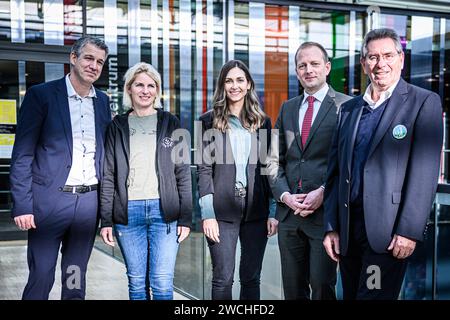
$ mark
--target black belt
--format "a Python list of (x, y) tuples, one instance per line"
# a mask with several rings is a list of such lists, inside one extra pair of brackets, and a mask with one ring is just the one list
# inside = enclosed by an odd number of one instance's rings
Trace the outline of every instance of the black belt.
[(244, 197), (242, 198), (246, 197), (246, 188), (242, 187), (241, 188), (235, 187), (235, 196), (238, 197)]
[(98, 185), (94, 185), (85, 186), (87, 185), (81, 185), (73, 186), (65, 185), (62, 189), (63, 192), (78, 193), (85, 193), (97, 190), (98, 189)]

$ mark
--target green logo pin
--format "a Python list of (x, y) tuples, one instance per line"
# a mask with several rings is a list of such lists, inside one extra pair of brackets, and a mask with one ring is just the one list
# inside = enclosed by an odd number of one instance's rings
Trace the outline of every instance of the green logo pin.
[(403, 125), (396, 125), (394, 128), (392, 133), (394, 138), (397, 139), (402, 139), (406, 137), (407, 133), (407, 128)]

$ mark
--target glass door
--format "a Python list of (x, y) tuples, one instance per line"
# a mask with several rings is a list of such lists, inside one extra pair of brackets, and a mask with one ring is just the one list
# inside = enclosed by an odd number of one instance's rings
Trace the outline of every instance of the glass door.
[(11, 159), (11, 155), (14, 139), (19, 108), (27, 89), (34, 85), (62, 77), (69, 68), (68, 64), (49, 62), (29, 61), (27, 56), (28, 61), (22, 60), (0, 60), (0, 77), (2, 80), (0, 87), (0, 241), (5, 240), (18, 240), (26, 238), (27, 233), (18, 230), (10, 216), (12, 205), (12, 199), (10, 191), (9, 178), (9, 172)]

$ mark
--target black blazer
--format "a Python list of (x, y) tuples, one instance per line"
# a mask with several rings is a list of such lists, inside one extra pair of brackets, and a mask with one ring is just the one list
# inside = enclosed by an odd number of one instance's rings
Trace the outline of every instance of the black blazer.
[[(374, 134), (364, 169), (363, 188), (364, 215), (367, 235), (370, 246), (376, 252), (381, 253), (385, 252), (394, 234), (417, 240), (422, 240), (427, 218), (430, 212), (437, 188), (443, 135), (442, 109), (440, 97), (433, 92), (411, 85), (400, 79), (390, 99)], [(342, 105), (339, 124), (335, 133), (330, 153), (324, 204), (325, 208), (325, 232), (335, 231), (340, 234), (340, 253), (345, 255), (348, 247), (349, 229), (349, 201), (351, 182), (351, 163), (356, 134), (364, 103), (363, 97), (359, 96)], [(406, 128), (406, 135), (394, 137), (394, 129), (400, 126)]]
[[(209, 194), (213, 194), (213, 206), (217, 220), (228, 221), (232, 222), (241, 221), (240, 210), (235, 200), (235, 186), (236, 170), (230, 142), (226, 133), (222, 133), (217, 130), (213, 130), (219, 139), (206, 139), (205, 132), (212, 128), (213, 120), (213, 112), (209, 111), (201, 116), (202, 129), (204, 142), (202, 150), (196, 150), (203, 153), (197, 158), (202, 160), (197, 169), (198, 179), (199, 197)], [(271, 120), (267, 117), (261, 128), (252, 134), (251, 152), (247, 166), (247, 189), (245, 221), (250, 221), (263, 219), (267, 219), (269, 214), (269, 202), (271, 194), (266, 175), (263, 175), (265, 167), (261, 162), (265, 163), (265, 157), (261, 157), (261, 154), (267, 154), (270, 145), (271, 125)], [(210, 159), (208, 150), (214, 149), (213, 155), (216, 161)], [(257, 159), (252, 162), (252, 155), (258, 155)], [(219, 140), (225, 142), (220, 146)]]

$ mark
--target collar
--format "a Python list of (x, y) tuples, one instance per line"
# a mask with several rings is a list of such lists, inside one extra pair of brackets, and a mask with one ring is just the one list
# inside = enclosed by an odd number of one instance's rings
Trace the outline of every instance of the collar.
[[(69, 98), (75, 97), (76, 98), (81, 98), (75, 90), (71, 82), (69, 77), (70, 73), (66, 75), (65, 80), (67, 89), (67, 93)], [(93, 86), (91, 86), (89, 93), (86, 97), (97, 98), (95, 90)]]
[(230, 128), (239, 129), (245, 129), (242, 124), (240, 119), (236, 116), (232, 114), (231, 114), (228, 119), (229, 120)]
[(390, 98), (398, 83), (400, 79), (398, 79), (396, 83), (395, 83), (380, 95), (380, 99), (379, 100), (375, 102), (371, 97), (372, 89), (372, 84), (369, 84), (369, 85), (366, 89), (365, 93), (363, 97), (364, 101), (368, 103), (369, 106), (373, 108), (375, 106), (380, 104), (386, 100)]
[[(315, 99), (319, 101), (319, 103), (322, 103), (325, 98), (327, 94), (329, 89), (329, 86), (326, 82), (325, 84), (322, 88), (312, 95)], [(304, 95), (301, 106), (302, 105), (303, 105), (310, 94), (309, 94), (305, 91), (304, 90)]]

